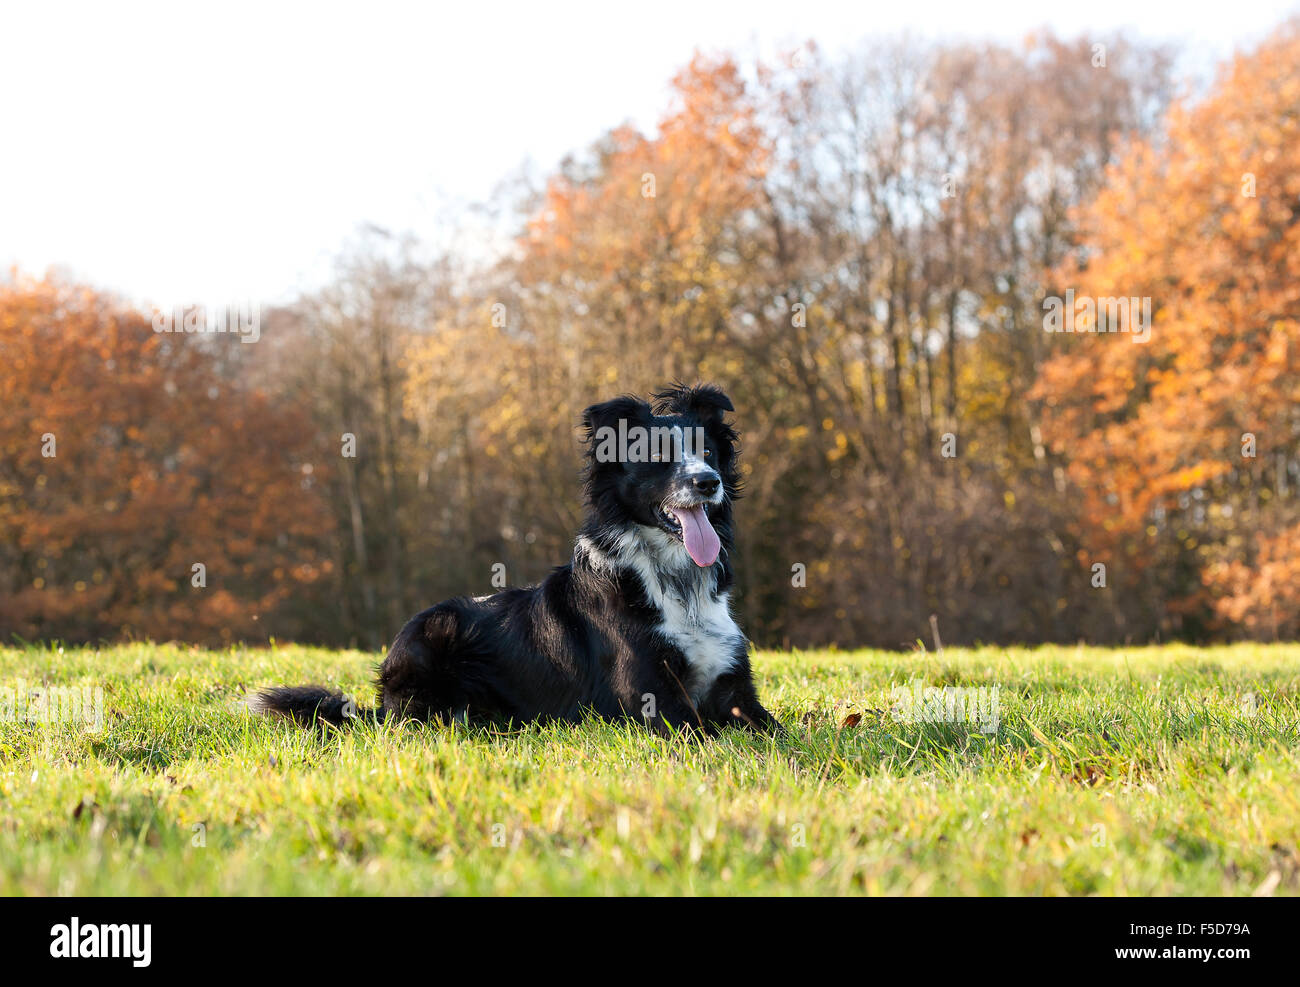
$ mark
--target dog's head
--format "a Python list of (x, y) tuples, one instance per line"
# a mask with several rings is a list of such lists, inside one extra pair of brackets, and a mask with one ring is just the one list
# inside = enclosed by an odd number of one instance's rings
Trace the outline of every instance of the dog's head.
[(608, 531), (633, 524), (659, 531), (681, 546), (697, 566), (710, 567), (731, 541), (731, 502), (739, 492), (739, 476), (736, 464), (736, 433), (723, 414), (735, 409), (723, 390), (711, 385), (691, 387), (679, 384), (654, 393), (653, 403), (625, 396), (586, 408), (583, 418), (587, 441), (587, 501), (596, 527)]

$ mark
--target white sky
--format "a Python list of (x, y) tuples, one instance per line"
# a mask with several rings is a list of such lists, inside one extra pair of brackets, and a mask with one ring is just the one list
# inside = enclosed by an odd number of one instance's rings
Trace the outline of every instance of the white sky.
[(1297, 0), (1091, 0), (1079, 2), (945, 0), (748, 0), (744, 2), (556, 3), (356, 4), (77, 4), (0, 0), (0, 265), (39, 274), (50, 265), (141, 301), (163, 304), (285, 301), (327, 275), (330, 259), (363, 222), (434, 239), (445, 229), (448, 211), (489, 196), (496, 185), (528, 160), (544, 171), (625, 119), (650, 129), (667, 102), (669, 80), (696, 48), (767, 52), (811, 38), (834, 52), (868, 35), (903, 31), (923, 36), (1016, 38), (1044, 24), (1065, 35), (1085, 32), (1103, 41), (1119, 36), (1183, 42), (1198, 60), (1221, 57), (1257, 40), (1297, 7)]

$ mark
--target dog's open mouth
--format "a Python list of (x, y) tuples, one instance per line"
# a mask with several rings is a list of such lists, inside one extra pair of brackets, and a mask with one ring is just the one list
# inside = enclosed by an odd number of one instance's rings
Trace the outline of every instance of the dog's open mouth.
[(697, 566), (708, 567), (715, 562), (720, 552), (720, 540), (707, 515), (705, 505), (703, 503), (690, 506), (668, 506), (661, 510), (662, 521), (666, 530), (683, 541), (688, 553)]

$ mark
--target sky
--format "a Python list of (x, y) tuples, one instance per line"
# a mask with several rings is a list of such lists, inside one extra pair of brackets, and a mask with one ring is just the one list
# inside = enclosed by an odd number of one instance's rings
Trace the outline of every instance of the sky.
[(1090, 0), (1086, 3), (1045, 0), (887, 0), (607, 3), (354, 3), (77, 4), (0, 0), (0, 266), (38, 275), (51, 267), (146, 305), (281, 303), (328, 278), (332, 259), (365, 223), (437, 241), (469, 204), (482, 201), (526, 164), (542, 174), (622, 121), (650, 130), (668, 102), (668, 81), (697, 49), (762, 55), (812, 39), (832, 54), (870, 35), (905, 32), (919, 37), (1016, 39), (1044, 25), (1063, 35), (1172, 41), (1187, 47), (1189, 63), (1209, 64), (1257, 41), (1288, 14), (1300, 11), (1300, 0)]

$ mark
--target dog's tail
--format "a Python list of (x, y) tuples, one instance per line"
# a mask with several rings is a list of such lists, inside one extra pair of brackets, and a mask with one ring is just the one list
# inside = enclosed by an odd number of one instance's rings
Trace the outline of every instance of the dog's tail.
[(274, 687), (259, 692), (248, 701), (248, 708), (255, 713), (285, 717), (303, 726), (324, 723), (341, 726), (354, 721), (383, 719), (383, 710), (360, 709), (352, 698), (340, 692), (316, 685)]

